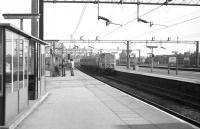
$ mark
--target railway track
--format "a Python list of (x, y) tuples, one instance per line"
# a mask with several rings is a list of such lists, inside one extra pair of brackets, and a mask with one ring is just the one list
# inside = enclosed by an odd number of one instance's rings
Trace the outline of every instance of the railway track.
[[(199, 127), (200, 127), (200, 122), (197, 121), (192, 119), (192, 118), (187, 117), (177, 112), (172, 109), (170, 109), (164, 106), (152, 101), (153, 100), (150, 100), (145, 97), (135, 94), (135, 92), (131, 92), (134, 90), (131, 88), (126, 88), (122, 87), (120, 88), (113, 85), (110, 85), (124, 92), (141, 100), (154, 106), (171, 114), (190, 123)], [(127, 82), (125, 81), (121, 81), (117, 79), (112, 78), (114, 77), (107, 77), (109, 76), (103, 78), (107, 78), (108, 80), (103, 82), (107, 83), (111, 80), (115, 82), (120, 82), (121, 84), (125, 84), (125, 86), (127, 86)], [(181, 102), (179, 98), (178, 100), (175, 96), (173, 97), (169, 95), (171, 94), (164, 94), (166, 95), (161, 97), (165, 97), (163, 98), (167, 99), (165, 98), (170, 97), (170, 100), (175, 100), (177, 103), (177, 101), (182, 104), (181, 105), (185, 102)], [(155, 91), (151, 90), (148, 90), (144, 88), (140, 88), (141, 91), (142, 89), (149, 93), (153, 93), (154, 95)], [(161, 96), (161, 94), (163, 93), (155, 93), (160, 96)], [(104, 80), (102, 79), (98, 79), (102, 81)], [(191, 106), (194, 107), (194, 105)]]
[(103, 76), (105, 77), (112, 80), (126, 85), (131, 87), (139, 89), (144, 91), (149, 92), (153, 94), (159, 95), (159, 96), (174, 100), (177, 102), (182, 103), (191, 107), (198, 109), (200, 109), (200, 102), (199, 98), (196, 98), (196, 97), (183, 92), (182, 93), (174, 91), (179, 89), (170, 89), (170, 85), (169, 87), (164, 87), (161, 83), (160, 86), (156, 86), (153, 84), (140, 81), (142, 80), (137, 80), (133, 77), (129, 75), (124, 75), (122, 76)]
[[(196, 104), (192, 105), (191, 105), (184, 101), (179, 98), (177, 100), (177, 96), (171, 95), (168, 93), (163, 94), (164, 92), (163, 90), (162, 92), (159, 90), (151, 89), (147, 89), (142, 86), (143, 84), (138, 85), (133, 87), (132, 84), (133, 83), (130, 78), (127, 77), (117, 78), (113, 76), (103, 75), (105, 76), (100, 76), (97, 74), (91, 73), (87, 71), (82, 71), (97, 79), (128, 94), (137, 98), (156, 107), (169, 113), (192, 124), (193, 125), (200, 127), (200, 112)], [(195, 116), (196, 114), (197, 118)], [(188, 113), (189, 111), (189, 115)]]

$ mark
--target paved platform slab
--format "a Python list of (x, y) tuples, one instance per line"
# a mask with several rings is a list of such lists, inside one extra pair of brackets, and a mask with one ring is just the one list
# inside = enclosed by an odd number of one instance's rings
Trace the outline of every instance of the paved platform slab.
[(194, 127), (161, 111), (130, 96), (97, 80), (79, 71), (75, 71), (75, 76), (58, 77), (50, 78), (52, 77), (47, 78), (47, 87), (49, 91), (49, 97), (25, 120), (16, 128), (19, 129), (199, 129), (196, 127)]

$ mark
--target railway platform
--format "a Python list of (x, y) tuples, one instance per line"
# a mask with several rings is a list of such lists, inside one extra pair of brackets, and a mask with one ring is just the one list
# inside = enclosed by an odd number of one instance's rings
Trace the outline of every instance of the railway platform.
[(134, 70), (131, 68), (127, 69), (126, 66), (117, 66), (116, 69), (118, 71), (124, 72), (137, 74), (149, 76), (161, 78), (164, 78), (174, 80), (189, 82), (193, 83), (200, 84), (200, 79), (199, 81), (200, 76), (200, 72), (186, 71), (182, 71), (180, 70), (178, 75), (176, 75), (175, 70), (171, 70), (170, 74), (168, 74), (166, 69), (162, 69), (154, 68), (154, 71), (152, 72), (151, 73), (150, 68), (141, 68), (141, 67), (136, 70)]
[(22, 122), (18, 125), (17, 129), (198, 129), (200, 128), (191, 125), (179, 119), (160, 110), (137, 99), (112, 87), (89, 76), (75, 69), (75, 76), (71, 76), (70, 77), (68, 73), (65, 77), (47, 77), (46, 83), (49, 94), (48, 98), (42, 103)]

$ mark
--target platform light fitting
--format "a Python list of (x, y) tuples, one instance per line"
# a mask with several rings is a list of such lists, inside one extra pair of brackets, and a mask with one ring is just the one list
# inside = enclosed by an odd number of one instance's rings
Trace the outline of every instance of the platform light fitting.
[(98, 16), (98, 21), (100, 19), (106, 21), (106, 26), (108, 26), (111, 22), (109, 19), (101, 16)]
[(122, 26), (121, 24), (114, 23), (107, 18), (100, 16), (98, 16), (98, 21), (100, 19), (106, 21), (106, 26), (110, 25), (111, 24)]
[(83, 40), (83, 36), (80, 36), (80, 40)]

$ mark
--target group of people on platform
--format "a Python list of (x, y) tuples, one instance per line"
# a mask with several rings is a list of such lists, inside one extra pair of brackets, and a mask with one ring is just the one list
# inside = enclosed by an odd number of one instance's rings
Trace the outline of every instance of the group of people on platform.
[(73, 76), (74, 76), (74, 69), (75, 67), (73, 59), (71, 59), (67, 62), (66, 63), (63, 59), (62, 64), (56, 65), (54, 69), (54, 76), (65, 76), (66, 74), (66, 70), (69, 70), (70, 71), (70, 75)]

